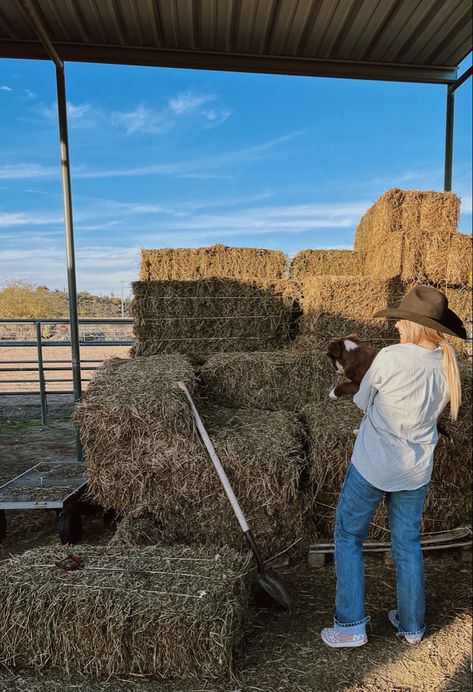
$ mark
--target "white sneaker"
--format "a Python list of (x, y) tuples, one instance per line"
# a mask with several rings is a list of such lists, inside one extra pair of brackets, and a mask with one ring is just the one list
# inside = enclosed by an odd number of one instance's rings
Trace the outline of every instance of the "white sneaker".
[(332, 648), (353, 648), (362, 646), (368, 642), (368, 638), (366, 634), (348, 634), (334, 628), (324, 628), (321, 632), (322, 641), (328, 646)]
[[(388, 617), (392, 625), (399, 631), (399, 618), (397, 609), (393, 609), (388, 613)], [(423, 635), (415, 635), (405, 634), (402, 635), (405, 639), (410, 645), (414, 645), (420, 643)]]

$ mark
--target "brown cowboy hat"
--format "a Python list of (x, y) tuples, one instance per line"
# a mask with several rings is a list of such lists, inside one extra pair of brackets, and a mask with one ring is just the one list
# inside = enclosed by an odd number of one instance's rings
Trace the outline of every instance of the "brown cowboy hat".
[(398, 306), (376, 312), (373, 317), (385, 317), (409, 320), (427, 327), (465, 339), (467, 337), (466, 330), (460, 317), (448, 307), (448, 299), (442, 292), (431, 286), (420, 285), (413, 288), (403, 297)]

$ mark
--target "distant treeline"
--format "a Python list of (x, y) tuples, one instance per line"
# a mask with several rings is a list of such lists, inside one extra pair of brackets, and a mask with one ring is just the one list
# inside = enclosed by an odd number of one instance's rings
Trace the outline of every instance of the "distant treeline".
[[(0, 291), (0, 319), (31, 318), (67, 318), (69, 314), (69, 302), (67, 292), (49, 289), (45, 286), (29, 284), (20, 280), (11, 280), (4, 283)], [(78, 294), (78, 309), (79, 317), (115, 318), (121, 316), (121, 299), (112, 295), (108, 296), (97, 296), (84, 291)], [(125, 318), (129, 316), (130, 299), (124, 299), (124, 312)]]

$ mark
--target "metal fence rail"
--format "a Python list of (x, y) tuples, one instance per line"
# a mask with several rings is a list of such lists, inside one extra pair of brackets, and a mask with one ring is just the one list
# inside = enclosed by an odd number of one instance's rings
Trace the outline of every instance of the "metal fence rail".
[[(35, 328), (35, 340), (3, 339), (0, 333), (0, 347), (36, 347), (37, 360), (8, 360), (0, 359), (0, 373), (37, 373), (37, 380), (20, 378), (8, 379), (0, 379), (0, 384), (31, 384), (38, 385), (39, 389), (25, 391), (13, 388), (9, 391), (0, 391), (0, 396), (40, 395), (41, 421), (44, 426), (47, 422), (48, 414), (48, 395), (64, 394), (74, 395), (73, 389), (49, 389), (56, 383), (72, 383), (72, 357), (65, 359), (45, 360), (43, 350), (47, 347), (72, 347), (70, 338), (54, 341), (50, 339), (45, 340), (42, 329), (43, 325), (70, 325), (70, 321), (66, 319), (23, 319), (0, 319), (0, 326), (4, 324), (28, 324)], [(79, 347), (116, 346), (132, 346), (133, 339), (109, 340), (99, 340), (83, 338), (79, 342)], [(90, 382), (93, 371), (97, 370), (103, 359), (80, 359), (80, 372), (81, 382)], [(90, 324), (95, 324), (128, 326), (133, 324), (132, 319), (112, 318), (108, 319), (96, 318), (84, 318), (78, 320), (79, 326)], [(71, 372), (71, 377), (55, 379), (47, 377), (49, 372)], [(89, 375), (84, 378), (83, 373)]]

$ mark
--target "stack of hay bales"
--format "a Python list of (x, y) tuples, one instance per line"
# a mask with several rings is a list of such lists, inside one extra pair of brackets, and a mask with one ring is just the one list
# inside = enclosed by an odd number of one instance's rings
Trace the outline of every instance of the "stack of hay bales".
[(271, 352), (213, 354), (200, 369), (199, 374), (202, 389), (205, 396), (226, 406), (261, 409), (271, 411), (283, 410), (299, 412), (309, 403), (324, 400), (335, 384), (336, 374), (324, 351), (315, 348), (310, 350), (286, 350)]
[[(471, 466), (473, 428), (471, 412), (472, 402), (472, 378), (471, 363), (462, 357), (459, 362), (463, 394), (463, 402), (457, 422), (450, 421), (448, 407), (441, 417), (440, 422), (453, 438), (453, 446), (441, 437), (436, 448), (433, 474), (430, 492), (425, 505), (422, 527), (422, 532), (448, 530), (471, 522), (472, 501), (471, 496), (472, 471)], [(333, 535), (336, 504), (351, 456), (355, 439), (353, 431), (361, 422), (362, 414), (351, 401), (327, 402), (308, 405), (302, 412), (310, 440), (309, 467), (314, 495), (314, 511), (316, 530), (322, 536), (329, 537)], [(386, 509), (384, 502), (374, 516), (369, 535), (370, 539), (387, 539), (389, 535)]]
[(398, 279), (378, 277), (321, 275), (306, 279), (303, 285), (301, 332), (298, 342), (305, 347), (310, 343), (322, 348), (331, 338), (357, 334), (360, 339), (370, 342), (373, 346), (382, 347), (396, 339), (396, 333), (392, 324), (383, 319), (373, 319), (373, 313), (399, 300), (403, 292), (402, 284)]
[(363, 267), (363, 256), (351, 250), (303, 250), (296, 255), (291, 265), (291, 278), (302, 281), (308, 278), (321, 275), (344, 276), (350, 275), (357, 276), (362, 273)]
[(247, 560), (227, 547), (217, 551), (202, 547), (168, 549), (160, 547), (142, 548), (82, 545), (76, 551), (86, 568), (67, 572), (56, 567), (58, 561), (67, 557), (69, 550), (52, 546), (36, 548), (3, 562), (0, 568), (0, 665), (9, 670), (18, 666), (40, 669), (49, 667), (86, 676), (124, 675), (187, 678), (218, 678), (231, 672), (233, 651), (242, 637), (248, 604), (250, 577), (247, 573)]
[(192, 249), (170, 249), (142, 250), (141, 257), (140, 281), (161, 280), (195, 280), (207, 278), (232, 278), (236, 280), (253, 280), (257, 278), (262, 281), (272, 281), (285, 278), (287, 261), (285, 254), (279, 251), (253, 248), (230, 247), (220, 244), (214, 246)]
[(355, 244), (355, 252), (363, 256), (363, 274), (367, 276), (400, 277), (403, 281), (421, 283), (442, 281), (446, 274), (449, 248), (456, 234), (459, 215), (459, 198), (452, 192), (427, 192), (390, 189), (368, 211), (363, 217), (356, 231)]
[(133, 282), (134, 299), (132, 305), (135, 340), (133, 355), (143, 356), (175, 352), (195, 354), (235, 351), (270, 350), (283, 346), (292, 338), (298, 305), (299, 289), (296, 283), (284, 280), (268, 282), (214, 278), (197, 280), (170, 280)]
[[(472, 290), (471, 276), (472, 256), (471, 237), (457, 232), (459, 212), (459, 198), (452, 192), (427, 192), (392, 189), (385, 193), (364, 215), (356, 231), (354, 251), (302, 251), (295, 259), (292, 266), (292, 277), (301, 280), (303, 316), (301, 321), (302, 345), (310, 342), (320, 344), (333, 336), (343, 336), (353, 333), (379, 347), (398, 339), (393, 322), (372, 319), (373, 312), (396, 302), (415, 284), (428, 284), (438, 286), (447, 294), (451, 306), (465, 322), (471, 320)], [(463, 351), (463, 344), (458, 340), (452, 340), (457, 350)]]
[[(151, 514), (159, 525), (163, 542), (171, 543), (203, 543), (228, 544), (241, 548), (244, 543), (239, 527), (213, 467), (194, 428), (192, 413), (177, 382), (184, 381), (191, 392), (195, 394), (195, 377), (189, 362), (182, 356), (175, 354), (108, 361), (97, 373), (75, 411), (75, 420), (79, 426), (84, 447), (89, 488), (94, 499), (103, 506), (134, 517)], [(264, 552), (277, 552), (303, 534), (307, 499), (299, 490), (306, 459), (304, 452), (304, 430), (296, 415), (290, 412), (235, 409), (206, 405), (201, 400), (198, 405), (211, 437), (249, 522), (253, 527)]]

